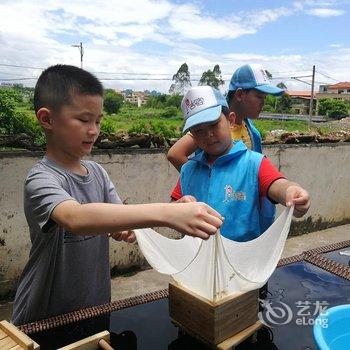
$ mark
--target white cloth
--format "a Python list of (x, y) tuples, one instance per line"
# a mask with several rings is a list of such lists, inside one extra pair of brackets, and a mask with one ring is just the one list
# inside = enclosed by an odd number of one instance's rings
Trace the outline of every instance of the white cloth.
[(245, 242), (236, 242), (221, 236), (219, 232), (205, 241), (200, 239), (187, 236), (176, 240), (165, 237), (150, 229), (134, 230), (140, 247), (149, 264), (160, 273), (171, 275), (178, 283), (196, 293), (212, 301), (217, 301), (227, 296), (240, 292), (245, 292), (259, 288), (265, 284), (275, 269), (280, 258), (288, 235), (294, 207), (285, 209), (272, 226), (256, 239)]

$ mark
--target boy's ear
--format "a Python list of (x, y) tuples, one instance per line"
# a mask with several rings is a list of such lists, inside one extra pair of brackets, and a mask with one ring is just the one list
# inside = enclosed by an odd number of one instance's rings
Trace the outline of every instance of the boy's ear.
[(37, 111), (36, 116), (40, 124), (43, 128), (47, 130), (51, 130), (52, 128), (52, 112), (47, 108), (43, 108), (45, 107), (41, 108)]
[(244, 92), (242, 88), (238, 88), (235, 92), (235, 98), (240, 102), (242, 100), (242, 96)]
[(236, 119), (236, 115), (233, 111), (229, 113), (228, 118), (227, 118), (230, 124), (230, 126), (233, 126), (235, 123)]

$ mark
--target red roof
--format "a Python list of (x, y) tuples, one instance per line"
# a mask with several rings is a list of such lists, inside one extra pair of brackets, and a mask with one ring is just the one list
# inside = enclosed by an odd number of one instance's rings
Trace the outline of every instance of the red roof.
[(309, 98), (311, 97), (311, 91), (285, 91), (286, 93), (287, 94), (292, 97)]
[(350, 82), (338, 82), (340, 83), (329, 85), (326, 87), (329, 89), (350, 89)]

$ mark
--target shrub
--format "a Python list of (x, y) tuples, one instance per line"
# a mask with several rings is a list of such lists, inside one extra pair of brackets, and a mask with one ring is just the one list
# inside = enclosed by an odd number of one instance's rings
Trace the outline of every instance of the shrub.
[(349, 104), (342, 100), (338, 100), (327, 98), (325, 99), (320, 99), (319, 104), (318, 110), (320, 115), (325, 115), (331, 118), (336, 118), (340, 116), (344, 116), (348, 114), (349, 106)]
[(141, 122), (134, 124), (128, 129), (128, 133), (148, 133), (150, 132), (149, 128), (145, 122)]
[(114, 90), (108, 89), (106, 91), (105, 89), (104, 104), (104, 109), (108, 114), (117, 113), (120, 109), (123, 103), (123, 96), (119, 94), (117, 94)]
[(179, 114), (179, 109), (173, 106), (171, 107), (167, 107), (162, 110), (159, 114), (159, 117), (164, 118), (168, 118), (177, 117)]
[(109, 118), (103, 118), (101, 124), (101, 132), (102, 132), (108, 135), (115, 134), (116, 130), (116, 126), (114, 122)]

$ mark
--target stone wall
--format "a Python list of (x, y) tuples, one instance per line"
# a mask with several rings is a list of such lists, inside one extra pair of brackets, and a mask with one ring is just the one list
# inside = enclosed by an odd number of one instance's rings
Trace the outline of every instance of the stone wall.
[[(302, 145), (287, 145), (265, 146), (265, 152), (279, 169), (289, 178), (297, 182), (309, 191), (312, 199), (312, 206), (307, 216), (301, 219), (294, 220), (291, 230), (291, 234), (300, 234), (350, 222), (350, 207), (349, 203), (350, 193), (350, 143), (340, 144)], [(41, 158), (42, 153), (24, 152), (0, 153), (0, 298), (13, 293), (18, 277), (21, 272), (29, 254), (30, 244), (29, 235), (23, 211), (23, 182), (27, 172), (36, 161)], [(125, 203), (165, 202), (169, 201), (169, 194), (177, 179), (177, 173), (171, 165), (166, 161), (165, 151), (153, 149), (146, 150), (134, 149), (127, 150), (97, 151), (90, 158), (104, 166), (116, 187), (119, 194)], [(112, 272), (116, 272), (145, 264), (144, 259), (139, 252), (137, 244), (131, 244), (112, 242), (110, 250), (110, 259)]]

